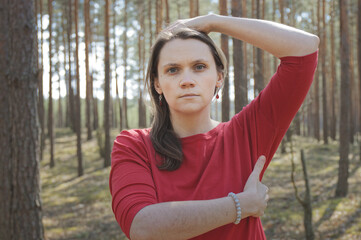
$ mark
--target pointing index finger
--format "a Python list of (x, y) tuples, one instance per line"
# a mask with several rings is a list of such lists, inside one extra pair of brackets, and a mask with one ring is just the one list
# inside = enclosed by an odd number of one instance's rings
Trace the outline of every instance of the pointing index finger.
[(253, 171), (254, 172), (258, 175), (256, 176), (259, 176), (264, 166), (266, 160), (265, 156), (261, 155), (263, 156), (260, 156), (255, 165)]

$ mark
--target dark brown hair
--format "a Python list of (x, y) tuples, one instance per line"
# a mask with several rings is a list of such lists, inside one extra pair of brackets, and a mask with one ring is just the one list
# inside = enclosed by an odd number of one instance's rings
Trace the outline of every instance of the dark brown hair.
[(168, 104), (164, 97), (162, 100), (162, 105), (159, 104), (159, 95), (155, 88), (154, 83), (155, 80), (158, 76), (158, 68), (159, 58), (161, 50), (166, 43), (174, 39), (195, 39), (207, 44), (214, 58), (217, 70), (223, 74), (224, 78), (227, 73), (227, 61), (221, 49), (217, 47), (210, 37), (206, 34), (189, 28), (179, 28), (175, 30), (171, 30), (165, 29), (158, 35), (157, 39), (152, 48), (148, 64), (146, 80), (146, 84), (153, 103), (153, 115), (154, 117), (151, 128), (150, 135), (153, 146), (155, 150), (163, 159), (158, 163), (158, 168), (161, 170), (166, 170), (170, 171), (178, 169), (181, 165), (183, 157), (183, 154), (181, 142), (179, 138), (173, 130), (173, 127), (170, 118), (170, 112)]

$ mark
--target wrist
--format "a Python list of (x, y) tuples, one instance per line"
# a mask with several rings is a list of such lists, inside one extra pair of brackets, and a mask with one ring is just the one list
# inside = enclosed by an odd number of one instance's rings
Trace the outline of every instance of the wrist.
[(250, 200), (249, 196), (247, 196), (247, 193), (243, 192), (236, 194), (239, 200), (241, 209), (242, 209), (241, 218), (242, 219), (246, 218), (252, 215), (249, 210), (248, 205), (248, 203)]
[(209, 22), (208, 26), (209, 32), (219, 32), (219, 23), (221, 20), (222, 16), (217, 14), (215, 14), (213, 13), (206, 16), (209, 18)]

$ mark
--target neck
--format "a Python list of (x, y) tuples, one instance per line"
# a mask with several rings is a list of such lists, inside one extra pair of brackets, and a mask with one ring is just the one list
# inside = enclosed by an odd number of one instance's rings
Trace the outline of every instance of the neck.
[(218, 125), (218, 123), (210, 118), (210, 109), (205, 110), (207, 111), (203, 111), (192, 114), (183, 114), (171, 110), (170, 119), (172, 123), (173, 129), (177, 135), (181, 138), (191, 136), (196, 134), (205, 133), (209, 131)]

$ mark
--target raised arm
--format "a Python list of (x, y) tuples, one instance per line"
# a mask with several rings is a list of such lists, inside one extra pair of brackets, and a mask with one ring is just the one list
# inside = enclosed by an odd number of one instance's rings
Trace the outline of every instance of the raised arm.
[(318, 49), (319, 39), (317, 36), (295, 28), (282, 24), (265, 20), (244, 18), (241, 18), (211, 14), (190, 19), (180, 20), (175, 24), (169, 27), (181, 27), (182, 25), (202, 31), (207, 33), (212, 32), (219, 32), (247, 42), (268, 52), (279, 58), (287, 56), (303, 56), (314, 52)]

